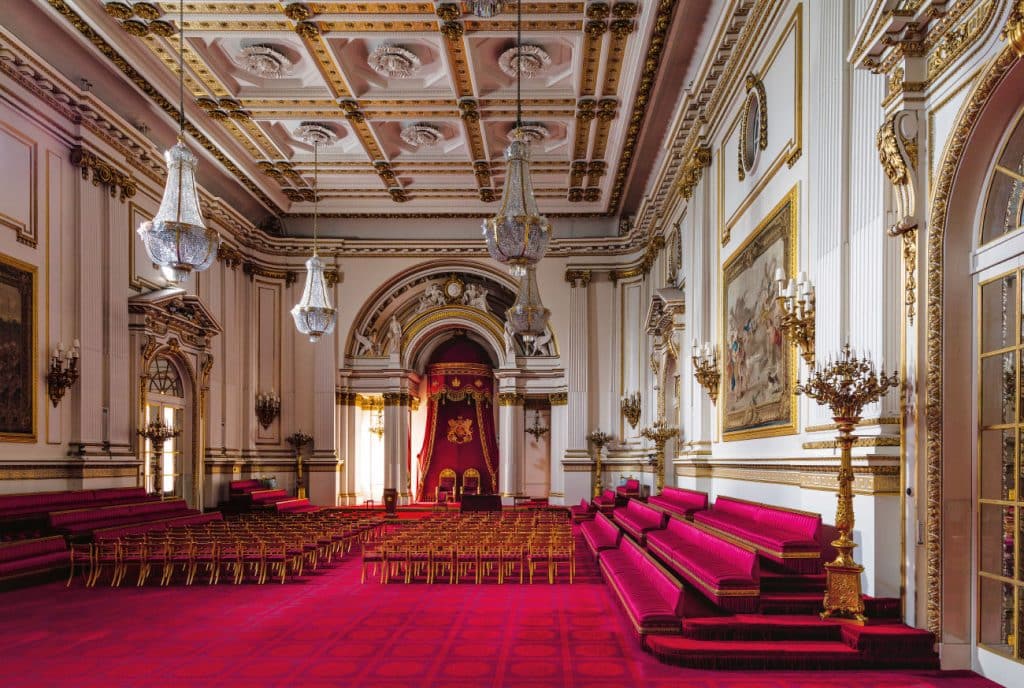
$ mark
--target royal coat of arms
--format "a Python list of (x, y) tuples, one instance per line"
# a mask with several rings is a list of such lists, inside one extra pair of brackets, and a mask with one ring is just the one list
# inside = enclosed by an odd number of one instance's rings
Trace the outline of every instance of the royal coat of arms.
[(448, 420), (449, 429), (447, 435), (448, 441), (457, 445), (469, 443), (473, 440), (472, 419), (459, 416), (457, 418)]

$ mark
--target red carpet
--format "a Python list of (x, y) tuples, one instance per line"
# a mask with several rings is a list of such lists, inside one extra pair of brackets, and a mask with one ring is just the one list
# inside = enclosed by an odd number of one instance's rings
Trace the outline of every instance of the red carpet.
[(206, 686), (219, 688), (264, 686), (417, 688), (542, 687), (618, 688), (627, 685), (661, 688), (728, 686), (737, 688), (926, 687), (970, 688), (997, 685), (967, 672), (717, 672), (669, 667), (641, 650), (606, 586), (601, 583), (512, 585), (359, 585), (359, 558), (351, 556), (335, 568), (286, 585), (148, 588), (82, 588), (79, 580), (67, 591), (61, 582), (0, 594), (0, 653), (4, 688), (24, 686)]

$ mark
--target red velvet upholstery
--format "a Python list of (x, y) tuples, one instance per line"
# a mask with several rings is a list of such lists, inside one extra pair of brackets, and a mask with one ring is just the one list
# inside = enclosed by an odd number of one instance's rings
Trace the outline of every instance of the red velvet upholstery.
[(682, 585), (658, 565), (632, 541), (624, 538), (619, 548), (602, 551), (599, 558), (601, 569), (641, 640), (648, 634), (672, 634), (681, 632), (681, 618), (684, 595)]
[(594, 498), (593, 503), (601, 513), (610, 513), (615, 508), (616, 498), (616, 492), (610, 489), (606, 489), (599, 496)]
[(437, 499), (438, 502), (444, 502), (453, 501), (456, 481), (455, 477), (441, 476), (438, 481), (438, 484), (436, 489)]
[(603, 550), (617, 548), (622, 538), (622, 531), (604, 514), (598, 513), (592, 521), (585, 522), (581, 526), (581, 532), (591, 551), (596, 556)]
[(0, 581), (4, 581), (62, 569), (70, 563), (67, 546), (63, 537), (53, 536), (37, 539), (22, 540), (0, 545)]
[(50, 492), (6, 495), (0, 496), (0, 539), (5, 540), (16, 538), (33, 537), (50, 532), (47, 515), (52, 511), (112, 505), (156, 498), (148, 496), (143, 488), (109, 488), (92, 490)]
[(196, 525), (223, 520), (223, 515), (219, 510), (206, 513), (194, 513), (189, 515), (151, 521), (135, 524), (111, 527), (94, 530), (92, 534), (95, 541), (114, 540), (127, 535), (136, 535), (151, 532), (160, 532), (169, 528), (190, 525)]
[(640, 493), (640, 484), (638, 479), (626, 479), (626, 482), (616, 488), (616, 493), (620, 500), (627, 500), (631, 498), (638, 498)]
[(597, 512), (597, 507), (588, 502), (582, 498), (579, 504), (570, 508), (571, 519), (575, 523), (592, 520)]
[(249, 492), (252, 506), (256, 507), (269, 506), (273, 506), (276, 502), (288, 499), (291, 497), (285, 489), (260, 489)]
[(673, 487), (665, 486), (659, 495), (650, 497), (647, 502), (650, 505), (674, 514), (690, 518), (694, 512), (708, 509), (708, 493)]
[(756, 551), (724, 540), (695, 524), (672, 517), (664, 530), (653, 531), (647, 534), (647, 549), (666, 563), (669, 569), (693, 585), (718, 606), (735, 613), (752, 613), (758, 610), (760, 596), (758, 559)]
[(757, 550), (760, 555), (798, 573), (819, 573), (821, 569), (821, 547), (819, 543), (819, 535), (822, 524), (820, 515), (789, 510), (758, 503), (726, 497), (717, 497), (712, 510), (696, 512), (693, 517), (695, 521), (702, 523), (717, 533)]
[(464, 476), (462, 490), (462, 494), (470, 494), (474, 495), (479, 494), (479, 476)]
[(256, 479), (249, 479), (247, 480), (231, 481), (229, 484), (229, 492), (231, 496), (246, 494), (264, 487), (263, 481)]
[(49, 518), (51, 527), (60, 532), (70, 535), (86, 534), (100, 528), (159, 520), (174, 517), (200, 513), (189, 509), (185, 500), (152, 501), (104, 507), (51, 512)]
[(624, 508), (617, 509), (614, 513), (615, 520), (618, 525), (642, 545), (646, 543), (646, 534), (650, 531), (664, 528), (669, 516), (664, 513), (650, 507), (636, 500), (630, 500)]
[(290, 499), (276, 502), (275, 507), (278, 512), (293, 513), (302, 513), (306, 512), (319, 511), (319, 507), (313, 505), (305, 497), (300, 499)]

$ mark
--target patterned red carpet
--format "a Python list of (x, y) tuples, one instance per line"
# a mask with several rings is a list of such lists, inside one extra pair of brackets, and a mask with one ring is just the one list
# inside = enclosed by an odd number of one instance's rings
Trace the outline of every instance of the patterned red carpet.
[(604, 584), (590, 582), (562, 585), (360, 585), (357, 556), (302, 581), (279, 585), (208, 586), (83, 589), (79, 580), (67, 591), (61, 582), (0, 594), (0, 671), (4, 688), (27, 686), (207, 686), (219, 688), (264, 686), (418, 688), (546, 687), (619, 688), (624, 685), (663, 688), (727, 686), (736, 688), (927, 687), (969, 688), (996, 685), (967, 672), (716, 672), (683, 669), (664, 665), (641, 650)]

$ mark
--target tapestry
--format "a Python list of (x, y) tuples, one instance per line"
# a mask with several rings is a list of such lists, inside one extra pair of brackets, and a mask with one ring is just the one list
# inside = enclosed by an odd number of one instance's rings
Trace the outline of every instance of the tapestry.
[(743, 244), (726, 262), (723, 269), (723, 350), (722, 431), (724, 440), (786, 434), (796, 432), (796, 406), (794, 393), (796, 370), (795, 350), (789, 345), (781, 328), (782, 310), (777, 301), (776, 269), (781, 267), (788, 276), (796, 275), (796, 251), (797, 191), (795, 187), (757, 227)]
[(475, 469), (480, 477), (480, 494), (496, 493), (498, 460), (493, 401), (494, 384), (492, 363), (479, 345), (465, 337), (455, 337), (437, 349), (426, 368), (427, 412), (423, 446), (418, 456), (417, 501), (434, 502), (439, 477), (442, 470), (449, 469), (455, 471), (457, 491), (461, 494), (466, 470)]
[(15, 441), (34, 441), (34, 410), (35, 378), (33, 374), (34, 348), (34, 330), (35, 268), (0, 254), (0, 440)]

